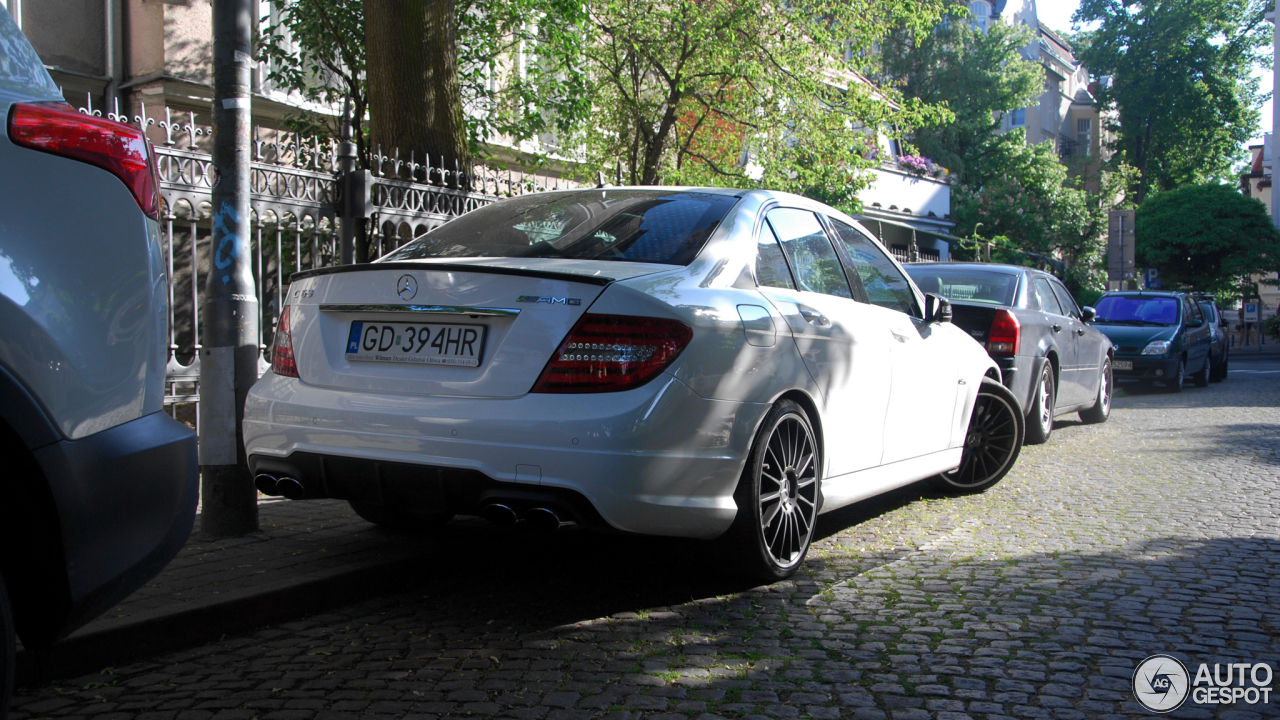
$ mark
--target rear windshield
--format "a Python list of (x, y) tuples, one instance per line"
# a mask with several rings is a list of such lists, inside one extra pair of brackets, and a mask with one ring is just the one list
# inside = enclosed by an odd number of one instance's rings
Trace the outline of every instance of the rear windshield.
[(1099, 301), (1095, 310), (1097, 323), (1110, 324), (1151, 325), (1173, 326), (1178, 322), (1180, 301), (1173, 297), (1106, 296)]
[(964, 268), (926, 265), (912, 265), (905, 268), (922, 292), (937, 294), (953, 301), (1011, 306), (1014, 301), (1017, 284), (1017, 275)]
[(737, 197), (699, 192), (625, 189), (597, 189), (567, 193), (532, 194), (503, 201), (472, 211), (432, 231), (385, 257), (387, 261), (431, 258), (510, 257), (584, 259), (687, 265), (695, 258), (719, 223), (738, 201)]

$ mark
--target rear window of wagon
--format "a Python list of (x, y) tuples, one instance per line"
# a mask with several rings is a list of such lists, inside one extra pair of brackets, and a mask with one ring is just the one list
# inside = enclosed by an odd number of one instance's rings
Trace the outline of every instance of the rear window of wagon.
[(384, 257), (385, 261), (442, 258), (495, 257), (559, 258), (688, 265), (697, 255), (717, 226), (739, 200), (734, 196), (693, 191), (673, 191), (605, 188), (564, 193), (531, 194), (502, 201), (459, 217)]

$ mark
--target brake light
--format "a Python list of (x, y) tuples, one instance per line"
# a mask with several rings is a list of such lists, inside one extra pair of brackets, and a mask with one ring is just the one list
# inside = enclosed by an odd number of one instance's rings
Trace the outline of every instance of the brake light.
[(158, 219), (160, 206), (159, 183), (153, 148), (141, 131), (125, 124), (80, 113), (65, 103), (53, 102), (14, 104), (8, 120), (8, 137), (14, 144), (95, 165), (112, 173), (123, 181), (144, 213), (154, 219)]
[(299, 376), (293, 352), (291, 337), (291, 306), (285, 305), (277, 324), (272, 351), (272, 372), (280, 376), (298, 378)]
[(1019, 324), (1015, 316), (1007, 310), (1001, 309), (996, 312), (989, 330), (987, 346), (988, 352), (993, 355), (1016, 355), (1018, 351), (1020, 330)]
[(692, 329), (679, 321), (659, 318), (592, 314), (585, 314), (575, 325), (548, 363), (531, 391), (537, 393), (570, 393), (623, 391), (641, 386), (654, 378), (674, 361), (692, 339)]

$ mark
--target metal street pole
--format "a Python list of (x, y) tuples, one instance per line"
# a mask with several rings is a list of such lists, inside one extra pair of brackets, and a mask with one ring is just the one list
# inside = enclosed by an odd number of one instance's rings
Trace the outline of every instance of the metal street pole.
[[(1267, 15), (1273, 23), (1273, 50), (1277, 51), (1273, 58), (1273, 123), (1270, 147), (1264, 147), (1264, 152), (1270, 150), (1272, 163), (1271, 212), (1273, 223), (1280, 228), (1280, 186), (1277, 182), (1280, 178), (1280, 162), (1277, 157), (1277, 144), (1280, 144), (1280, 113), (1276, 112), (1277, 99), (1280, 98), (1280, 23), (1277, 23), (1276, 12), (1273, 5), (1273, 11)], [(1277, 0), (1277, 6), (1280, 6), (1280, 0)]]
[(203, 335), (200, 353), (200, 457), (202, 481), (202, 533), (207, 537), (227, 537), (243, 535), (258, 530), (257, 493), (245, 460), (241, 433), (245, 397), (258, 376), (259, 347), (257, 294), (251, 269), (250, 228), (251, 107), (250, 102), (251, 36), (253, 25), (253, 0), (213, 0), (214, 67), (213, 136), (212, 159), (216, 174), (212, 192), (213, 209), (210, 265), (203, 308)]

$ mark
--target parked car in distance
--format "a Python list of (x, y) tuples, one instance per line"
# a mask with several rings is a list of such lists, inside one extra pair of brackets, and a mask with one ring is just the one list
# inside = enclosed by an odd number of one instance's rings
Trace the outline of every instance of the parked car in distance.
[(1163, 385), (1170, 392), (1181, 392), (1186, 378), (1190, 373), (1198, 387), (1208, 386), (1214, 373), (1211, 351), (1212, 338), (1209, 325), (1199, 304), (1188, 293), (1157, 291), (1108, 292), (1098, 302), (1093, 324), (1108, 336), (1116, 347), (1113, 363), (1116, 381), (1140, 381)]
[(246, 452), (261, 492), (297, 499), (332, 497), (348, 500), (361, 516), (380, 525), (440, 524), (455, 514), (481, 515), (496, 523), (555, 528), (567, 520), (600, 530), (721, 540), (728, 553), (755, 577), (773, 581), (793, 574), (807, 553), (817, 514), (929, 477), (956, 493), (979, 492), (1004, 477), (1019, 453), (1024, 428), (1015, 398), (998, 382), (999, 369), (978, 344), (950, 323), (949, 302), (921, 294), (881, 245), (845, 214), (809, 199), (778, 192), (716, 189), (610, 187), (519, 196), (462, 215), (373, 263), (294, 274), (274, 343), (272, 369), (250, 391), (244, 418)]
[(905, 268), (923, 292), (941, 294), (952, 302), (953, 322), (983, 345), (1000, 366), (1005, 386), (1013, 392), (1026, 416), (1026, 443), (1043, 443), (1049, 439), (1056, 416), (1077, 411), (1084, 422), (1095, 423), (1107, 421), (1112, 400), (1111, 344), (1108, 338), (1088, 324), (1091, 308), (1080, 308), (1062, 283), (1054, 276), (1032, 268), (984, 263), (912, 263)]
[(1210, 358), (1212, 367), (1211, 381), (1219, 382), (1226, 379), (1229, 368), (1230, 343), (1229, 338), (1229, 324), (1227, 318), (1217, 303), (1214, 296), (1202, 293), (1193, 293), (1193, 297), (1204, 314), (1211, 332)]
[[(151, 149), (139, 130), (77, 112), (63, 101), (59, 90), (7, 11), (0, 9), (0, 100), (6, 127), (0, 142), (0, 418), (0, 451), (8, 469), (0, 474), (0, 718), (12, 692), (15, 632), (27, 649), (40, 650), (90, 620), (148, 581), (178, 552), (191, 531), (196, 508), (198, 475), (195, 433), (163, 412), (164, 379), (169, 341), (168, 315), (169, 287), (160, 247), (158, 182)], [(73, 195), (74, 210), (61, 206)]]

